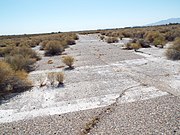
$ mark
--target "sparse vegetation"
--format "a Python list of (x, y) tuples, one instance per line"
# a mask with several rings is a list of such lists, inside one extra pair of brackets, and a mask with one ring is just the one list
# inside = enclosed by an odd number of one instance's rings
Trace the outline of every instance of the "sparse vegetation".
[(117, 43), (119, 41), (118, 38), (114, 37), (110, 37), (106, 39), (106, 42), (109, 43)]
[(5, 48), (4, 48), (3, 52), (3, 56), (5, 56), (5, 61), (10, 64), (13, 69), (17, 71), (18, 70), (24, 70), (28, 72), (33, 70), (34, 68), (34, 63), (38, 60), (40, 60), (40, 58), (36, 53), (36, 52), (31, 49), (31, 48), (23, 46), (24, 47), (18, 47), (10, 46)]
[(63, 84), (64, 78), (64, 73), (60, 72), (58, 73), (56, 73), (56, 81), (58, 81), (58, 87), (59, 87), (63, 86), (64, 82)]
[(27, 77), (27, 73), (24, 71), (14, 71), (9, 64), (3, 61), (0, 61), (0, 79), (1, 77), (0, 82), (0, 96), (4, 96), (12, 93), (17, 93), (25, 91), (31, 88), (32, 87), (30, 82), (28, 81)]
[(168, 59), (175, 60), (180, 60), (180, 37), (178, 38), (176, 38), (175, 42), (172, 44), (174, 45), (172, 45), (168, 48), (166, 52), (166, 56)]
[(130, 50), (134, 49), (136, 52), (140, 47), (141, 49), (141, 45), (137, 43), (128, 43), (125, 45), (125, 49)]
[(55, 81), (56, 79), (56, 75), (55, 77), (56, 73), (55, 72), (52, 72), (48, 73), (48, 79), (52, 87), (53, 86), (54, 86)]
[(64, 64), (65, 64), (70, 68), (68, 69), (73, 69), (74, 60), (76, 60), (71, 56), (64, 56), (62, 60)]
[(48, 56), (58, 55), (62, 53), (64, 49), (60, 42), (58, 41), (50, 41), (46, 44), (45, 51), (45, 55)]
[(54, 86), (56, 81), (58, 82), (57, 88), (58, 87), (60, 87), (64, 85), (63, 80), (64, 82), (64, 73), (60, 72), (52, 72), (48, 73), (48, 79), (49, 81), (51, 86)]

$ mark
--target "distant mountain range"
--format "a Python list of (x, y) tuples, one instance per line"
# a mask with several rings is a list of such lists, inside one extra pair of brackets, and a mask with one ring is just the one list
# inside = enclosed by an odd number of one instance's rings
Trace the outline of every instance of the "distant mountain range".
[(180, 18), (170, 18), (170, 19), (158, 21), (158, 22), (153, 23), (146, 25), (149, 26), (162, 25), (168, 24), (171, 23), (180, 23)]

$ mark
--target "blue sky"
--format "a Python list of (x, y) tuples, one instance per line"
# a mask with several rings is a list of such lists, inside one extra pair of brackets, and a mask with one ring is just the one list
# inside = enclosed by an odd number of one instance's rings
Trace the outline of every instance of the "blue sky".
[(79, 30), (98, 29), (109, 28), (113, 28), (131, 26), (143, 25), (158, 21), (164, 19), (180, 17), (180, 10), (179, 6), (180, 4), (180, 0), (0, 0), (0, 35), (15, 34), (43, 33), (46, 32), (70, 31)]

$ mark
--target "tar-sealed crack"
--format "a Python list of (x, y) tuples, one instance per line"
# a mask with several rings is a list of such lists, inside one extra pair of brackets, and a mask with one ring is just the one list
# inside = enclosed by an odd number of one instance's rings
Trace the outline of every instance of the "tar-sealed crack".
[(96, 126), (97, 126), (97, 125), (103, 117), (107, 117), (105, 116), (112, 114), (110, 113), (114, 112), (118, 104), (119, 99), (125, 94), (125, 92), (133, 88), (141, 86), (141, 83), (140, 85), (132, 86), (128, 88), (127, 88), (121, 93), (120, 94), (115, 100), (115, 102), (106, 107), (97, 115), (93, 117), (87, 122), (86, 123), (82, 129), (81, 128), (80, 135), (85, 135), (89, 133), (90, 133), (91, 130)]

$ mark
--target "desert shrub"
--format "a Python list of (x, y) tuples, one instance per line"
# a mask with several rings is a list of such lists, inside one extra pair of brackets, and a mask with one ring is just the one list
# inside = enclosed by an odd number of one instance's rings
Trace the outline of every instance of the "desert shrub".
[(141, 49), (141, 45), (137, 43), (128, 43), (125, 45), (125, 49), (130, 50), (134, 49), (136, 52), (140, 47)]
[(141, 45), (137, 43), (131, 43), (131, 48), (135, 50), (136, 52), (140, 47), (141, 49)]
[(0, 61), (0, 79), (1, 77), (0, 82), (0, 96), (2, 96), (12, 93), (22, 92), (31, 88), (32, 86), (30, 82), (28, 81), (27, 77), (27, 73), (24, 71), (14, 71), (9, 64), (3, 61)]
[(132, 37), (132, 32), (127, 30), (124, 30), (122, 33), (123, 37), (128, 38)]
[(148, 42), (147, 43), (144, 39), (140, 39), (136, 42), (141, 45), (142, 48), (149, 48), (150, 46)]
[(173, 45), (171, 46), (167, 49), (165, 54), (168, 59), (175, 60), (180, 60), (180, 38), (176, 38), (176, 39)]
[(16, 54), (12, 56), (6, 56), (5, 59), (6, 62), (11, 65), (12, 68), (17, 71), (18, 70), (24, 70), (28, 72), (34, 70), (34, 64), (36, 61), (36, 59), (31, 58), (28, 56), (24, 56), (20, 54)]
[(40, 45), (40, 50), (44, 50), (46, 46), (49, 41), (47, 40), (45, 40), (41, 42)]
[(125, 48), (123, 49), (131, 50), (132, 49), (131, 44), (132, 43), (127, 43), (126, 45), (125, 43)]
[(170, 31), (166, 33), (165, 32), (165, 36), (164, 34), (166, 40), (169, 41), (174, 41), (176, 39), (174, 38), (180, 37), (180, 30), (172, 30)]
[(67, 65), (69, 68), (69, 69), (73, 69), (74, 60), (76, 60), (71, 56), (64, 56), (62, 62), (63, 60), (63, 63)]
[(114, 37), (110, 37), (106, 39), (106, 42), (109, 43), (115, 43), (119, 42), (118, 38)]
[(45, 55), (48, 56), (58, 55), (62, 53), (64, 49), (60, 42), (58, 41), (50, 41), (46, 44), (45, 51)]
[(77, 40), (79, 39), (78, 35), (74, 33), (72, 34), (71, 35), (72, 39)]
[(48, 79), (51, 85), (53, 86), (55, 82), (56, 78), (56, 73), (55, 72), (51, 72), (49, 73), (48, 74)]
[(63, 86), (64, 77), (64, 73), (60, 72), (58, 73), (56, 73), (56, 80), (58, 83), (58, 87)]
[(145, 35), (145, 40), (151, 43), (153, 43), (154, 39), (158, 37), (159, 35), (159, 33), (158, 32), (150, 31), (151, 32), (147, 32)]
[(32, 59), (40, 60), (40, 56), (38, 56), (36, 52), (30, 48), (28, 47), (23, 47), (25, 46), (21, 47), (16, 47), (11, 51), (9, 55), (13, 56), (19, 54), (20, 54), (25, 57), (34, 58)]
[(0, 62), (0, 83), (1, 83), (5, 80), (6, 80), (7, 77), (12, 75), (13, 73), (13, 71), (9, 64), (5, 62), (1, 61)]
[(164, 46), (165, 44), (165, 38), (163, 36), (159, 36), (155, 38), (154, 39), (153, 43), (155, 46), (160, 45)]
[(11, 47), (6, 47), (3, 51), (3, 56), (5, 56), (5, 61), (10, 64), (13, 69), (17, 71), (18, 70), (24, 70), (28, 72), (33, 70), (34, 68), (34, 63), (38, 60), (40, 60), (40, 58), (35, 51), (28, 47), (19, 47), (9, 46)]
[(76, 44), (75, 40), (73, 39), (66, 39), (67, 46), (68, 45), (72, 45)]
[(100, 36), (100, 39), (103, 40), (104, 40), (105, 37), (104, 36)]
[(4, 48), (1, 48), (1, 56), (5, 57), (3, 56), (8, 55), (16, 48), (14, 46), (8, 46)]

